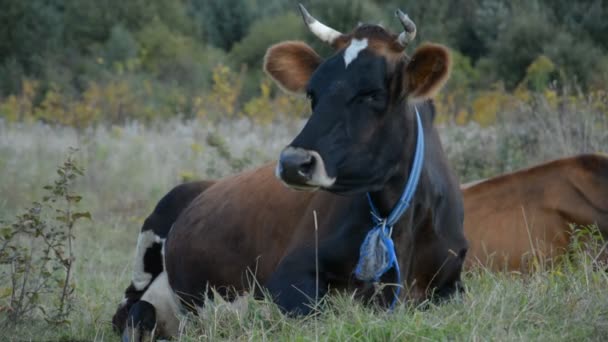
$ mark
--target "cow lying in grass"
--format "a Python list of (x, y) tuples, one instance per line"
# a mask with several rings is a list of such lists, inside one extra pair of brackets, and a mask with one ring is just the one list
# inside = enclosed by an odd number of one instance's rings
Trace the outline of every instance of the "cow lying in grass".
[[(465, 208), (465, 234), (471, 244), (466, 263), (467, 268), (479, 266), (493, 270), (526, 271), (530, 261), (533, 257), (550, 259), (564, 255), (571, 240), (569, 224), (574, 223), (583, 225), (596, 224), (604, 238), (608, 237), (608, 158), (602, 155), (588, 154), (553, 161), (512, 173), (462, 186)], [(163, 270), (160, 252), (161, 244), (153, 241), (159, 241), (165, 238), (178, 215), (201, 193), (213, 184), (210, 180), (180, 184), (164, 196), (143, 225), (137, 247), (132, 284), (127, 288), (124, 301), (119, 307), (113, 319), (116, 331), (123, 331), (129, 309), (139, 300), (147, 287)], [(266, 166), (266, 172), (272, 173), (275, 168), (274, 164)], [(140, 284), (139, 291), (134, 284)]]
[(597, 225), (604, 238), (608, 238), (608, 158), (601, 155), (580, 155), (575, 157), (556, 160), (537, 166), (462, 186), (465, 203), (465, 234), (470, 244), (467, 266), (480, 265), (493, 270), (528, 271), (532, 263), (551, 262), (567, 250), (571, 240), (570, 224), (587, 225)]
[[(324, 60), (304, 42), (285, 41), (269, 48), (264, 61), (264, 69), (282, 88), (290, 92), (306, 94), (310, 100), (312, 112), (304, 128), (280, 154), (276, 166), (267, 166), (219, 180), (193, 199), (177, 217), (166, 237), (146, 230), (140, 239), (143, 266), (139, 263), (133, 289), (146, 292), (130, 308), (122, 338), (138, 340), (154, 332), (162, 337), (175, 334), (178, 327), (177, 313), (186, 310), (195, 311), (216, 293), (230, 299), (250, 288), (248, 276), (250, 272), (283, 311), (290, 314), (307, 314), (318, 300), (331, 290), (355, 292), (358, 297), (389, 307), (401, 299), (415, 302), (445, 298), (462, 289), (460, 277), (467, 249), (463, 228), (463, 202), (457, 180), (449, 166), (434, 124), (435, 110), (432, 99), (449, 77), (451, 62), (448, 50), (441, 45), (428, 44), (418, 47), (410, 57), (404, 53), (405, 47), (417, 32), (414, 24), (401, 10), (396, 13), (405, 30), (397, 35), (378, 25), (359, 24), (351, 33), (343, 34), (319, 22), (301, 7), (304, 22), (316, 36), (333, 47), (336, 53)], [(145, 258), (150, 248), (160, 250), (165, 269), (156, 277), (146, 271)], [(378, 283), (385, 284), (379, 291), (374, 287)]]

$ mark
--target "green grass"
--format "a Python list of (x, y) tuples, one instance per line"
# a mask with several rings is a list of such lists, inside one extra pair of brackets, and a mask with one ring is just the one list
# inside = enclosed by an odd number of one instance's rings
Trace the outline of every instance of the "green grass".
[[(186, 341), (212, 340), (273, 341), (329, 341), (344, 340), (367, 341), (436, 340), (534, 340), (545, 341), (602, 340), (608, 333), (608, 279), (605, 272), (593, 270), (590, 264), (582, 263), (560, 271), (547, 271), (528, 276), (522, 276), (488, 273), (484, 271), (467, 273), (465, 277), (467, 291), (449, 302), (420, 309), (401, 305), (392, 313), (365, 306), (345, 295), (333, 296), (317, 316), (300, 319), (287, 318), (281, 315), (273, 304), (248, 300), (244, 310), (235, 311), (223, 304), (209, 306), (203, 316), (184, 318), (185, 325), (179, 340)], [(77, 275), (77, 300), (70, 325), (49, 329), (45, 326), (28, 324), (6, 332), (3, 340), (99, 340), (118, 339), (111, 330), (108, 322), (122, 294), (123, 286), (128, 283), (128, 266), (124, 262), (130, 255), (128, 242), (134, 242), (132, 237), (112, 231), (112, 239), (106, 234), (94, 234), (80, 243), (82, 247), (90, 247), (89, 253), (79, 259)], [(122, 236), (127, 240), (122, 242), (117, 237)]]
[(217, 315), (189, 322), (183, 340), (188, 341), (202, 339), (219, 340), (323, 340), (390, 341), (413, 340), (545, 340), (600, 340), (608, 331), (608, 300), (605, 295), (607, 280), (606, 275), (588, 270), (584, 266), (559, 275), (553, 272), (542, 272), (526, 278), (476, 272), (466, 274), (467, 292), (449, 302), (423, 309), (414, 308), (402, 305), (392, 313), (367, 307), (346, 296), (335, 296), (318, 316), (304, 319), (287, 319), (266, 304), (254, 303), (242, 317), (226, 314), (226, 310), (216, 310)]
[[(81, 207), (92, 212), (93, 222), (83, 221), (76, 227), (75, 268), (76, 299), (69, 325), (50, 326), (38, 318), (0, 332), (0, 341), (82, 340), (87, 341), (118, 340), (110, 325), (110, 319), (129, 282), (132, 256), (140, 225), (161, 196), (187, 174), (196, 178), (215, 177), (238, 171), (206, 143), (209, 134), (216, 134), (226, 140), (234, 157), (249, 160), (243, 167), (253, 167), (273, 158), (296, 132), (296, 128), (254, 129), (245, 124), (233, 123), (218, 127), (204, 127), (200, 124), (171, 122), (155, 129), (134, 125), (109, 129), (93, 129), (80, 136), (70, 129), (41, 126), (0, 126), (0, 220), (10, 220), (32, 201), (40, 198), (43, 185), (51, 182), (70, 145), (80, 147), (77, 157), (86, 168), (86, 176), (77, 183), (77, 192), (84, 196)], [(186, 317), (179, 340), (323, 341), (348, 340), (360, 341), (447, 340), (536, 340), (544, 341), (603, 340), (608, 334), (608, 273), (597, 270), (585, 254), (580, 253), (571, 262), (527, 276), (500, 274), (479, 270), (464, 274), (467, 292), (442, 305), (430, 305), (423, 309), (401, 305), (392, 313), (365, 306), (346, 295), (331, 296), (318, 315), (299, 319), (284, 317), (272, 303), (247, 300), (243, 310), (234, 311), (224, 304), (209, 305), (201, 317)], [(461, 153), (479, 142), (458, 137), (463, 131), (459, 127), (442, 129), (444, 141), (454, 163), (460, 163)], [(539, 156), (531, 156), (508, 167), (522, 167)], [(486, 132), (465, 132), (478, 137)], [(451, 152), (454, 148), (457, 144), (458, 158)], [(460, 174), (465, 179), (472, 174)], [(500, 153), (492, 158), (501, 159)], [(473, 174), (484, 173), (476, 169)]]

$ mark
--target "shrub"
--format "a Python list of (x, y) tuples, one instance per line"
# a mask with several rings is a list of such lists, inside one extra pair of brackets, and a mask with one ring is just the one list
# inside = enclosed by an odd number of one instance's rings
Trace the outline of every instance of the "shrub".
[(519, 86), (524, 86), (533, 91), (539, 92), (549, 87), (551, 82), (555, 75), (556, 68), (553, 62), (547, 57), (543, 55), (540, 55), (527, 67), (526, 72), (526, 76)]
[(139, 57), (143, 66), (144, 70), (165, 81), (174, 81), (194, 85), (201, 85), (205, 76), (204, 71), (200, 67), (200, 62), (205, 60), (204, 52), (203, 48), (199, 45), (190, 37), (185, 36), (173, 31), (161, 21), (157, 19), (152, 21), (137, 33), (137, 39), (141, 46)]
[(245, 65), (248, 71), (244, 80), (243, 87), (243, 95), (246, 100), (259, 92), (259, 85), (264, 77), (262, 70), (262, 60), (267, 48), (272, 45), (284, 40), (292, 39), (302, 39), (306, 36), (305, 28), (300, 17), (293, 12), (282, 15), (255, 22), (251, 27), (248, 34), (240, 41), (234, 45), (229, 55), (232, 64), (238, 67)]
[(104, 45), (103, 50), (105, 58), (108, 64), (113, 65), (116, 63), (132, 60), (138, 56), (139, 45), (129, 30), (127, 30), (123, 25), (118, 24), (111, 29), (110, 36)]
[(205, 40), (214, 46), (222, 49), (225, 51), (229, 51), (234, 43), (242, 39), (246, 34), (247, 30), (253, 19), (253, 7), (250, 1), (234, 0), (190, 0), (194, 18), (197, 20), (202, 27), (201, 31), (204, 32)]
[(37, 310), (49, 323), (66, 323), (71, 308), (74, 286), (72, 279), (74, 256), (72, 246), (74, 237), (73, 232), (76, 222), (83, 218), (91, 218), (89, 212), (77, 212), (76, 207), (81, 198), (73, 189), (75, 180), (83, 174), (83, 169), (73, 160), (72, 151), (64, 162), (57, 170), (58, 177), (52, 184), (44, 187), (48, 194), (41, 201), (35, 202), (22, 214), (17, 216), (14, 222), (0, 226), (0, 307), (0, 323), (5, 325), (31, 319)]

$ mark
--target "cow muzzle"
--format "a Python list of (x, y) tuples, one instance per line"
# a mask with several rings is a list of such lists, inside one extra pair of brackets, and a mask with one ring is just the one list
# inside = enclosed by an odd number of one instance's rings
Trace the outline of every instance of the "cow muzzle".
[(324, 162), (322, 158), (318, 152), (295, 147), (287, 146), (281, 153), (275, 171), (275, 175), (289, 187), (298, 190), (305, 190), (312, 191), (318, 188), (329, 188), (334, 184), (336, 179), (328, 176)]

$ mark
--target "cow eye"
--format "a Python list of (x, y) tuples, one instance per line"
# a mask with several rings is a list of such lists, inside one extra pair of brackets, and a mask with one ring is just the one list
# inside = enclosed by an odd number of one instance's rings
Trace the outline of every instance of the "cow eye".
[(382, 95), (381, 91), (377, 91), (376, 90), (372, 91), (367, 91), (362, 93), (358, 96), (359, 100), (360, 101), (371, 102), (375, 102), (381, 99)]

